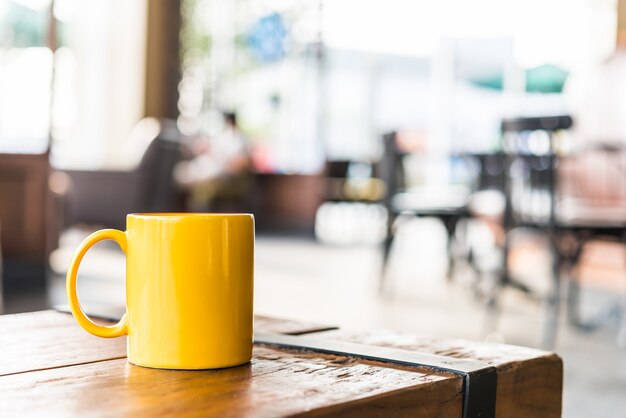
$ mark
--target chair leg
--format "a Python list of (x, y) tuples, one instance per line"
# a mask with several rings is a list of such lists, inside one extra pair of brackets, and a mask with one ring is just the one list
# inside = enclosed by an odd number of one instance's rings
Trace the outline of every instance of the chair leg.
[(502, 267), (499, 279), (500, 285), (502, 287), (507, 287), (515, 289), (520, 291), (528, 295), (533, 295), (532, 289), (522, 282), (516, 279), (510, 275), (509, 257), (510, 253), (510, 237), (511, 231), (508, 231), (504, 237), (503, 250), (503, 254)]
[(509, 249), (509, 238), (507, 234), (504, 238), (502, 250), (502, 263), (500, 267), (500, 271), (496, 273), (497, 277), (495, 277), (494, 284), (488, 295), (486, 300), (487, 314), (485, 326), (486, 328), (486, 333), (496, 332), (501, 312), (500, 298), (504, 289), (509, 283), (509, 277), (508, 273), (509, 267), (508, 263)]
[(501, 269), (499, 279), (499, 286), (502, 287), (509, 283), (510, 279), (509, 272), (509, 264), (510, 242), (510, 231), (505, 232), (503, 245), (502, 250), (503, 252)]
[(396, 216), (390, 213), (388, 217), (387, 226), (387, 233), (383, 243), (383, 247), (382, 262), (380, 278), (379, 285), (379, 292), (383, 293), (385, 289), (386, 279), (388, 275), (388, 266), (390, 255), (390, 253), (395, 235), (395, 232), (393, 227), (396, 217)]
[(570, 272), (567, 276), (567, 318), (569, 324), (577, 327), (581, 326), (580, 311), (579, 313), (580, 303), (580, 278), (575, 268), (571, 268), (567, 270)]
[(543, 347), (547, 349), (553, 349), (555, 345), (556, 341), (556, 337), (558, 330), (558, 320), (560, 309), (560, 297), (557, 296), (560, 292), (560, 284), (555, 286), (555, 294), (548, 302), (548, 316), (544, 330), (543, 341)]
[(578, 272), (578, 267), (585, 241), (582, 237), (570, 234), (568, 245), (566, 249), (566, 255), (567, 259), (566, 272), (567, 285), (566, 292), (566, 311), (567, 320), (570, 325), (576, 326), (580, 325), (580, 314), (579, 310), (580, 302), (580, 278)]
[(620, 314), (620, 322), (618, 332), (616, 338), (616, 342), (619, 347), (626, 349), (626, 293), (622, 300), (622, 304)]
[(620, 307), (619, 318), (619, 326), (618, 331), (616, 337), (616, 344), (621, 348), (626, 349), (626, 297), (625, 297)]
[(560, 311), (561, 287), (561, 277), (560, 273), (562, 264), (561, 262), (562, 258), (559, 253), (558, 244), (556, 237), (552, 236), (550, 240), (551, 244), (552, 260), (552, 270), (553, 290), (551, 295), (548, 299), (547, 315), (546, 324), (544, 328), (544, 333), (542, 341), (544, 347), (548, 349), (554, 348), (556, 341)]
[(503, 289), (503, 283), (499, 280), (495, 280), (494, 286), (487, 297), (486, 310), (485, 335), (487, 335), (497, 331), (498, 325), (498, 320), (500, 319), (501, 311), (501, 305), (499, 300)]
[(579, 238), (579, 242), (576, 243), (576, 246), (572, 252), (569, 262), (568, 269), (569, 274), (567, 276), (568, 280), (567, 287), (567, 318), (569, 324), (583, 331), (590, 331), (594, 329), (594, 324), (590, 323), (584, 323), (580, 315), (581, 301), (581, 279), (576, 268), (579, 264), (583, 248), (586, 242), (585, 238)]
[(450, 283), (453, 279), (456, 267), (456, 261), (454, 252), (455, 236), (456, 227), (458, 223), (459, 219), (456, 217), (451, 217), (444, 222), (447, 234), (447, 246), (448, 260), (446, 276), (447, 279)]

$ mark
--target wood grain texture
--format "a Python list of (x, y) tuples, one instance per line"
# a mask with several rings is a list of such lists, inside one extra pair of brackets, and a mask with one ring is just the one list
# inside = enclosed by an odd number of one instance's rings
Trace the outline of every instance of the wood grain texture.
[[(126, 337), (105, 339), (93, 336), (80, 328), (71, 315), (52, 311), (42, 311), (30, 313), (0, 316), (0, 345), (1, 349), (0, 376), (10, 374), (86, 363), (126, 357)], [(255, 317), (255, 329), (265, 332), (299, 334), (331, 327), (318, 324), (298, 322), (265, 317)], [(111, 322), (99, 321), (106, 324)]]
[(182, 371), (156, 370), (135, 366), (122, 359), (0, 377), (0, 409), (8, 416), (38, 415), (53, 416), (194, 416), (239, 417), (314, 416), (367, 416), (460, 417), (462, 398), (462, 378), (432, 373), (335, 356), (289, 351), (257, 346), (251, 364), (234, 368), (211, 371)]
[(557, 355), (549, 352), (524, 347), (480, 342), (471, 342), (466, 340), (428, 337), (390, 331), (370, 332), (350, 332), (338, 330), (316, 334), (316, 337), (356, 342), (365, 344), (391, 347), (477, 361), (495, 366), (498, 371), (498, 384), (497, 389), (496, 416), (503, 418), (560, 417), (562, 405), (563, 373), (563, 362)]
[(71, 315), (48, 311), (30, 313), (0, 316), (0, 345), (2, 354), (0, 364), (0, 376), (4, 375), (65, 366), (126, 357), (126, 338), (103, 339), (91, 335), (78, 326)]
[[(0, 316), (0, 345), (2, 352), (0, 367), (0, 410), (3, 416), (46, 415), (131, 416), (298, 416), (313, 417), (338, 415), (356, 417), (374, 416), (459, 417), (461, 413), (462, 381), (461, 377), (415, 368), (410, 368), (317, 353), (255, 346), (252, 364), (236, 368), (208, 371), (176, 371), (147, 369), (127, 363), (125, 338), (103, 339), (92, 336), (81, 329), (70, 315), (51, 311), (25, 314)], [(497, 416), (502, 418), (557, 417), (561, 414), (562, 362), (555, 354), (527, 348), (450, 339), (431, 338), (393, 332), (349, 332), (336, 330), (315, 333), (316, 338), (325, 338), (391, 347), (479, 361), (498, 368)], [(301, 334), (329, 328), (319, 324), (307, 324), (264, 317), (255, 317), (255, 329), (259, 332)]]

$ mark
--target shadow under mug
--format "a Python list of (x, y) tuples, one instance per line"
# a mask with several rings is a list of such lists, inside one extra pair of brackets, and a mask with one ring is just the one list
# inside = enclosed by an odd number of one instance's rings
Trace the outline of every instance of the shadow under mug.
[[(207, 369), (229, 367), (247, 363), (251, 360), (253, 337), (253, 297), (254, 217), (249, 214), (160, 213), (128, 214), (126, 232), (107, 228), (93, 233), (79, 245), (70, 264), (67, 275), (67, 292), (70, 308), (78, 323), (86, 330), (94, 335), (107, 338), (128, 335), (128, 360), (133, 364), (155, 368), (180, 369)], [(90, 247), (102, 240), (115, 240), (126, 255), (126, 313), (116, 325), (102, 327), (89, 319), (80, 306), (76, 290), (78, 268), (83, 257)]]

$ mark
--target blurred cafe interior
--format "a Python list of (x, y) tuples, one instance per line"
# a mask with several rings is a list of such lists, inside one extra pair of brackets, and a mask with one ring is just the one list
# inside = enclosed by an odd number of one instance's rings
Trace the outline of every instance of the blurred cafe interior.
[[(328, 323), (360, 329), (395, 329), (416, 333), (545, 348), (556, 351), (565, 361), (563, 415), (567, 417), (615, 417), (626, 412), (626, 0), (364, 0), (0, 0), (0, 313), (10, 314), (65, 306), (65, 273), (75, 247), (89, 233), (102, 227), (124, 229), (126, 214), (137, 212), (247, 212), (256, 216), (255, 313)], [(105, 242), (90, 251), (81, 270), (80, 295), (87, 310), (115, 317), (125, 308), (124, 255), (114, 243)]]

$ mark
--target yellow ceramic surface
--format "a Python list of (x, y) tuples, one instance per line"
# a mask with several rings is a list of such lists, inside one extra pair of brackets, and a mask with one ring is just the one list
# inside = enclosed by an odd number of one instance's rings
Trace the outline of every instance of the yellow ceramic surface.
[[(254, 219), (250, 214), (132, 214), (127, 217), (127, 231), (101, 230), (87, 237), (77, 249), (67, 274), (67, 290), (70, 307), (78, 323), (89, 332), (100, 337), (115, 337), (128, 334), (128, 360), (135, 364), (148, 367), (176, 369), (202, 369), (227, 367), (248, 363), (252, 354)], [(97, 242), (106, 239), (115, 240), (126, 254), (127, 312), (117, 325), (111, 326), (100, 326), (91, 321), (84, 313), (78, 301), (76, 290), (76, 279), (79, 265), (86, 251)]]

